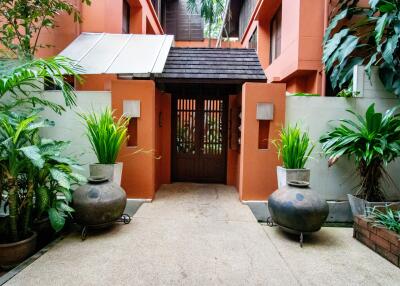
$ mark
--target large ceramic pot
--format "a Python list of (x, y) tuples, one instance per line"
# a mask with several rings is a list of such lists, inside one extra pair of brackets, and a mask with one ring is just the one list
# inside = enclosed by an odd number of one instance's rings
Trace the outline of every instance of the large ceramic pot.
[(273, 222), (283, 228), (284, 230), (296, 233), (311, 233), (319, 230), (328, 216), (329, 210), (327, 202), (319, 197), (318, 193), (312, 190), (306, 182), (296, 182), (292, 181), (286, 186), (280, 188), (271, 195), (268, 200), (268, 206)]
[(9, 269), (17, 265), (33, 254), (36, 250), (37, 234), (36, 232), (32, 232), (31, 236), (21, 241), (15, 242), (14, 243), (0, 244), (0, 268)]
[(93, 177), (104, 177), (115, 183), (119, 186), (121, 185), (122, 172), (123, 168), (123, 164), (122, 162), (118, 162), (114, 164), (103, 164), (95, 163), (97, 164), (92, 164), (89, 166), (90, 176)]
[(127, 200), (125, 191), (121, 187), (105, 178), (90, 177), (87, 184), (80, 186), (74, 191), (73, 198), (74, 217), (78, 223), (84, 226), (97, 227), (105, 227), (110, 225), (122, 216), (126, 205)]

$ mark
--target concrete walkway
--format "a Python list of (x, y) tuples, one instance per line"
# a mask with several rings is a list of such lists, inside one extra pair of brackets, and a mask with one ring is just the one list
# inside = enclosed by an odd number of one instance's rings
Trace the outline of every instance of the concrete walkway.
[(295, 238), (288, 237), (275, 228), (259, 225), (248, 207), (240, 203), (235, 189), (219, 185), (173, 184), (162, 187), (153, 203), (142, 205), (130, 225), (118, 225), (107, 231), (95, 234), (91, 233), (86, 241), (81, 242), (78, 234), (73, 234), (66, 238), (12, 279), (5, 285), (217, 285), (399, 285), (400, 277), (400, 270), (353, 239), (351, 233), (351, 229), (326, 228), (306, 241), (303, 250), (299, 247)]

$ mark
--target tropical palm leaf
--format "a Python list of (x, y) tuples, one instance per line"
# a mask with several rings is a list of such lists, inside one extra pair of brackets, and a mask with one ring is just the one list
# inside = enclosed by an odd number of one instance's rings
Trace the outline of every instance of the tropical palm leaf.
[[(0, 61), (0, 101), (0, 106), (4, 109), (11, 109), (23, 104), (40, 105), (49, 107), (58, 113), (65, 110), (63, 106), (51, 102), (42, 97), (42, 84), (47, 83), (53, 84), (60, 89), (64, 98), (66, 106), (70, 107), (76, 105), (76, 96), (73, 87), (63, 79), (65, 75), (73, 75), (79, 82), (81, 79), (78, 73), (82, 73), (82, 68), (78, 66), (70, 59), (60, 56), (55, 57), (46, 59), (36, 59), (27, 62), (23, 62), (12, 59)], [(11, 99), (5, 98), (7, 94)]]

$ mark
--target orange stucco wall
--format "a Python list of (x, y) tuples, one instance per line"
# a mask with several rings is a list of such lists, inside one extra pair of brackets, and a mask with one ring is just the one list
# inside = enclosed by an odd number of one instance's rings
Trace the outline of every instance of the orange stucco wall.
[(97, 0), (92, 2), (90, 6), (82, 5), (82, 15), (83, 21), (81, 25), (81, 32), (94, 32), (101, 33), (99, 32), (114, 33), (122, 33), (122, 20), (123, 0)]
[(132, 99), (140, 100), (140, 105), (141, 111), (140, 118), (137, 119), (137, 147), (131, 147), (123, 146), (119, 155), (118, 161), (123, 162), (122, 187), (126, 190), (128, 197), (135, 198), (152, 199), (156, 190), (158, 181), (156, 179), (156, 156), (158, 152), (156, 142), (157, 135), (156, 118), (156, 97), (160, 96), (156, 93), (155, 82), (151, 80), (112, 80), (112, 108), (116, 110), (115, 116), (121, 116), (123, 112), (123, 100)]
[(110, 91), (111, 89), (111, 84), (112, 80), (117, 79), (116, 75), (104, 74), (98, 74), (96, 75), (83, 75), (82, 78), (82, 82), (76, 84), (76, 89), (78, 90), (99, 91)]
[[(262, 65), (268, 78), (268, 82), (278, 82), (287, 83), (289, 92), (302, 92), (323, 94), (323, 69), (321, 60), (322, 54), (322, 40), (326, 22), (326, 1), (322, 0), (259, 0), (244, 35), (241, 40), (243, 46), (246, 47), (253, 32), (257, 29), (257, 51)], [(277, 10), (282, 4), (282, 28), (281, 51), (280, 56), (270, 63), (270, 22)]]
[[(80, 34), (80, 24), (73, 21), (73, 17), (65, 13), (62, 13), (55, 18), (56, 25), (55, 29), (42, 29), (38, 42), (43, 45), (50, 45), (50, 47), (41, 48), (37, 51), (36, 56), (39, 57), (44, 57), (53, 56), (58, 54)], [(69, 2), (75, 6), (79, 10), (81, 10), (81, 0), (69, 0)]]
[[(60, 52), (76, 38), (81, 32), (112, 33), (121, 33), (123, 22), (123, 0), (93, 0), (90, 6), (82, 4), (80, 0), (68, 0), (81, 12), (82, 18), (82, 23), (74, 23), (72, 16), (63, 13), (56, 17), (56, 29), (42, 30), (39, 42), (43, 44), (50, 44), (51, 48), (44, 48), (39, 50), (36, 55), (39, 57), (45, 57), (57, 55)], [(130, 32), (140, 34), (163, 34), (163, 31), (150, 0), (130, 0), (131, 9)], [(81, 85), (81, 89), (90, 90), (92, 84), (87, 87)], [(99, 85), (104, 84), (100, 82), (92, 85)], [(99, 79), (91, 81), (101, 81)]]
[(171, 141), (171, 95), (158, 91), (153, 80), (113, 80), (111, 83), (112, 101), (112, 108), (116, 111), (115, 115), (118, 117), (122, 115), (123, 111), (123, 100), (140, 100), (141, 115), (137, 120), (137, 146), (133, 147), (123, 146), (119, 155), (118, 161), (123, 162), (122, 186), (126, 191), (129, 198), (153, 199), (156, 190), (157, 190), (161, 184), (170, 183)]
[(273, 103), (274, 107), (274, 119), (270, 122), (269, 137), (270, 141), (278, 138), (279, 134), (279, 129), (284, 125), (285, 117), (285, 84), (247, 83), (242, 86), (242, 98), (241, 103), (242, 107), (241, 138), (241, 146), (239, 158), (239, 170), (238, 187), (241, 200), (266, 200), (271, 193), (277, 189), (276, 167), (281, 163), (277, 155), (276, 149), (270, 143), (268, 149), (258, 149), (258, 129), (259, 123), (256, 118), (256, 105), (260, 102), (266, 102)]

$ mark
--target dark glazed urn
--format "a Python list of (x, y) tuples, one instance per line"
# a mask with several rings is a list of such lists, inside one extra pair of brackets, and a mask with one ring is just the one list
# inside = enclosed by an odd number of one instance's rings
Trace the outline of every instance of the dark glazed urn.
[(297, 233), (308, 233), (318, 231), (327, 218), (329, 211), (328, 205), (326, 201), (321, 199), (318, 193), (309, 188), (308, 183), (300, 182), (290, 182), (290, 183), (274, 192), (268, 199), (268, 208), (273, 221), (285, 230)]
[(127, 199), (125, 191), (121, 187), (105, 178), (94, 177), (90, 177), (87, 184), (80, 186), (74, 191), (73, 198), (73, 208), (75, 209), (74, 216), (77, 222), (78, 223), (85, 226), (100, 227), (105, 227), (110, 225), (122, 216), (125, 208)]

